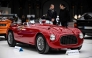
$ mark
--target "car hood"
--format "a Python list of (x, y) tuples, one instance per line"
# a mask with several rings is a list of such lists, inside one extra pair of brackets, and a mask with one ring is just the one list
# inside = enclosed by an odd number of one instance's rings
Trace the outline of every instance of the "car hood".
[(56, 26), (58, 27), (51, 27), (51, 31), (54, 33), (56, 33), (56, 32), (60, 34), (62, 33), (63, 34), (74, 34), (73, 30), (71, 28), (61, 27), (60, 27)]
[(41, 25), (39, 25), (40, 30), (41, 29), (45, 29), (51, 31), (49, 32), (56, 34), (54, 33), (61, 34), (61, 33), (64, 34), (75, 34), (81, 32), (80, 30), (76, 28), (68, 27), (67, 28), (65, 27), (53, 25), (45, 24)]

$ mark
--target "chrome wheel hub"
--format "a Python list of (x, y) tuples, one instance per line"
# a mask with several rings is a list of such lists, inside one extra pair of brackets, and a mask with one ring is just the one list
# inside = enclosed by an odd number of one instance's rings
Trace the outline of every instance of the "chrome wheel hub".
[(38, 37), (37, 42), (37, 47), (39, 50), (43, 50), (44, 48), (44, 41), (42, 37)]

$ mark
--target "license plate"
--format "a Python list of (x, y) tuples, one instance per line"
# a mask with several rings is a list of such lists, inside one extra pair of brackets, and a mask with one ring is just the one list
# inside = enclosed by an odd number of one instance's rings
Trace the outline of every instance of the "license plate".
[(92, 29), (92, 27), (85, 26), (84, 29)]

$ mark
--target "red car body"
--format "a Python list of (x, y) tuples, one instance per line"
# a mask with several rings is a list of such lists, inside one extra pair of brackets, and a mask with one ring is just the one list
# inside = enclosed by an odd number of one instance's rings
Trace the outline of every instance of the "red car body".
[[(79, 29), (75, 28), (69, 28), (71, 27), (66, 28), (61, 26), (54, 25), (42, 23), (43, 24), (37, 23), (35, 24), (29, 24), (28, 26), (26, 25), (20, 25), (20, 26), (16, 24), (11, 26), (9, 31), (12, 31), (14, 36), (14, 40), (18, 42), (27, 43), (27, 44), (36, 45), (36, 38), (38, 34), (42, 34), (44, 37), (49, 47), (56, 49), (58, 49), (69, 48), (69, 49), (81, 47), (83, 43), (83, 38), (80, 38), (79, 34), (82, 33)], [(53, 34), (55, 35), (55, 40), (50, 40), (50, 35)]]

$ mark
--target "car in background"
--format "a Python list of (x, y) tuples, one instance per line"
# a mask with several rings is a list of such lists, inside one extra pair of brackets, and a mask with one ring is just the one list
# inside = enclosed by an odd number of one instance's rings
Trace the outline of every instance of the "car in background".
[(92, 34), (92, 13), (84, 13), (80, 18), (76, 20), (75, 25), (75, 27), (79, 28), (85, 36), (85, 34), (90, 35)]
[(10, 26), (14, 19), (14, 14), (1, 14), (0, 17), (0, 36), (5, 36), (5, 39), (7, 39), (8, 29), (9, 31)]
[(7, 37), (8, 35), (7, 42), (10, 47), (12, 47), (16, 46), (16, 43), (24, 43), (36, 46), (37, 51), (42, 54), (47, 53), (49, 52), (50, 48), (53, 49), (57, 49), (55, 50), (59, 49), (58, 50), (66, 48), (69, 49), (76, 49), (80, 50), (82, 46), (83, 42), (84, 38), (83, 40), (83, 35), (81, 31), (77, 28), (73, 28), (67, 27), (67, 28), (65, 27), (54, 25), (49, 21), (43, 20), (38, 21), (38, 23), (36, 23), (34, 20), (27, 22), (25, 22), (22, 24), (15, 24), (11, 25), (8, 31)]

